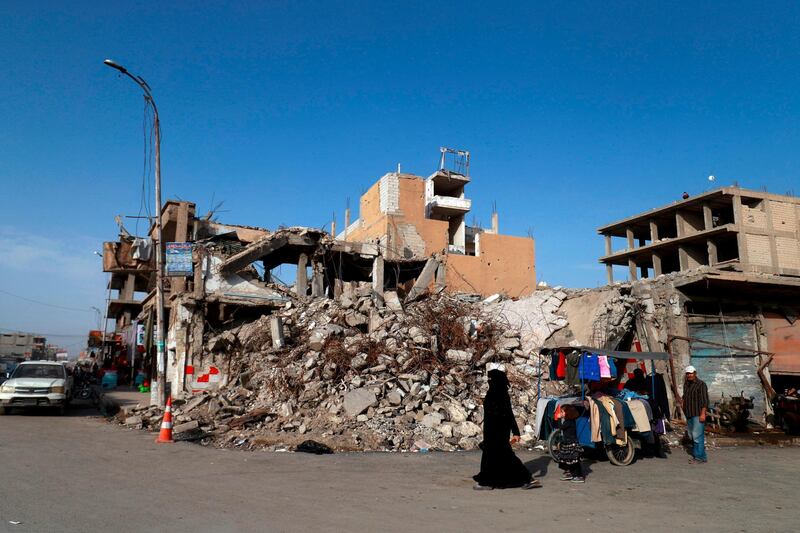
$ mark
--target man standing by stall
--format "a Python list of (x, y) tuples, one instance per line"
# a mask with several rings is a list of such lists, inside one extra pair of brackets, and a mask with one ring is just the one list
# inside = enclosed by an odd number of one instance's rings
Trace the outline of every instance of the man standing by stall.
[(683, 395), (683, 408), (687, 421), (687, 430), (693, 442), (692, 457), (689, 462), (693, 464), (700, 464), (708, 462), (705, 447), (704, 430), (707, 411), (709, 404), (708, 392), (706, 384), (698, 378), (696, 368), (690, 365), (686, 367)]

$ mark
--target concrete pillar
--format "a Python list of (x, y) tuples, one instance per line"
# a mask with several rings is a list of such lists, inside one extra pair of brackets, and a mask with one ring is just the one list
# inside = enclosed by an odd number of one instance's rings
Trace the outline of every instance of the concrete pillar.
[(627, 246), (627, 248), (631, 250), (635, 248), (634, 235), (634, 231), (630, 228), (626, 228)]
[(676, 225), (677, 237), (681, 237), (685, 236), (684, 219), (680, 211), (676, 211)]
[(384, 257), (379, 255), (375, 257), (373, 262), (372, 281), (373, 295), (375, 302), (378, 307), (383, 307), (384, 303)]
[(334, 218), (331, 223), (331, 233), (333, 238), (335, 239), (336, 237), (336, 222)]
[(284, 336), (283, 321), (281, 316), (272, 315), (269, 320), (270, 324), (270, 329), (272, 340), (273, 348), (279, 349), (285, 347), (285, 340)]
[(613, 277), (613, 265), (607, 262), (606, 267), (607, 278), (607, 282), (610, 286), (614, 282)]
[(679, 267), (680, 271), (684, 271), (689, 269), (689, 260), (688, 253), (683, 246), (679, 246)]
[(640, 266), (639, 269), (639, 274), (642, 279), (648, 278), (648, 268), (645, 266)]
[(135, 292), (135, 284), (136, 274), (128, 274), (122, 290), (120, 295), (120, 299), (125, 300), (133, 300)]
[(341, 297), (343, 293), (343, 290), (344, 284), (341, 278), (338, 278), (334, 280), (333, 292), (333, 297), (337, 299)]
[(202, 299), (204, 292), (204, 256), (203, 249), (198, 247), (193, 252), (194, 267), (193, 290), (193, 295), (195, 299)]
[(713, 220), (711, 206), (707, 203), (703, 203), (704, 228), (705, 230), (709, 230), (713, 228)]
[(349, 207), (345, 209), (344, 231), (343, 240), (347, 240), (348, 235), (347, 234), (350, 224), (350, 209)]
[(715, 243), (710, 239), (707, 240), (708, 258), (708, 265), (712, 266), (718, 263), (718, 255), (716, 243)]
[(305, 254), (300, 254), (298, 261), (295, 290), (298, 296), (303, 297), (307, 296), (307, 289), (308, 281), (307, 272), (308, 256)]
[(324, 265), (319, 261), (315, 259), (312, 259), (312, 297), (322, 297), (325, 295), (324, 276)]
[(498, 213), (493, 211), (491, 220), (492, 224), (492, 233), (497, 234), (499, 234), (499, 220)]
[(651, 242), (654, 243), (659, 240), (658, 228), (657, 224), (654, 220), (650, 220), (649, 223), (650, 230), (651, 236)]
[[(186, 242), (188, 239), (189, 214), (188, 203), (184, 202), (180, 202), (178, 206), (177, 215), (175, 241), (178, 242)], [(180, 294), (186, 291), (186, 277), (174, 277), (170, 279), (170, 294)]]
[(733, 207), (734, 221), (736, 226), (737, 236), (738, 257), (741, 265), (744, 270), (748, 270), (749, 264), (749, 260), (747, 252), (746, 237), (743, 231), (743, 211), (740, 193), (733, 196)]
[(662, 267), (661, 256), (657, 253), (652, 253), (652, 259), (654, 272), (654, 276), (662, 275), (663, 272)]
[(605, 253), (606, 257), (611, 255), (613, 251), (612, 246), (612, 236), (607, 234), (603, 237), (605, 237)]
[(638, 279), (637, 272), (637, 265), (634, 259), (628, 259), (629, 272), (630, 276), (630, 280), (633, 281)]

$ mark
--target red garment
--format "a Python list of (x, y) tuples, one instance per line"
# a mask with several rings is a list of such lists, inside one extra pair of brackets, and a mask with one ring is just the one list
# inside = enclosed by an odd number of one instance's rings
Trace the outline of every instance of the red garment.
[(559, 379), (566, 379), (566, 360), (565, 356), (563, 352), (559, 352), (559, 357), (557, 366), (556, 370), (556, 374)]

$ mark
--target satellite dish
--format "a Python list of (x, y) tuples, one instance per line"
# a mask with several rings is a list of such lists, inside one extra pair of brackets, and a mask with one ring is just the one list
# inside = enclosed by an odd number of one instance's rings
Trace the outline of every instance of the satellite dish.
[(716, 177), (713, 175), (709, 175), (708, 178), (709, 181), (711, 182), (715, 181)]

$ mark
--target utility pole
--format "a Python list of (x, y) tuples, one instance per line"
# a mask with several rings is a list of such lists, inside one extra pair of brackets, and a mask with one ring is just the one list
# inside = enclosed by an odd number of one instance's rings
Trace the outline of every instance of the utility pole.
[(166, 373), (167, 366), (164, 335), (164, 305), (163, 282), (163, 250), (161, 213), (162, 209), (161, 192), (160, 147), (160, 122), (157, 107), (152, 96), (150, 88), (146, 81), (140, 76), (132, 75), (126, 68), (107, 58), (103, 63), (132, 79), (143, 90), (145, 101), (152, 106), (154, 115), (155, 149), (155, 191), (156, 215), (155, 220), (156, 242), (156, 331), (157, 361), (158, 405), (163, 407), (166, 403), (167, 394)]

